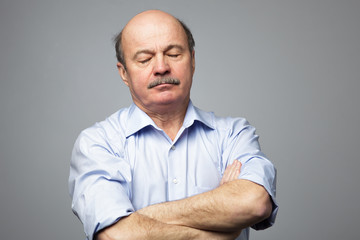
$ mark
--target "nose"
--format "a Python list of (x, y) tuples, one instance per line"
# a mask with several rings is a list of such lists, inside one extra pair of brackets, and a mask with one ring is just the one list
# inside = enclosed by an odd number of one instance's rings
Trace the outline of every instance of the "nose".
[(153, 71), (155, 76), (163, 76), (170, 73), (170, 67), (164, 56), (157, 56), (154, 66), (154, 70)]

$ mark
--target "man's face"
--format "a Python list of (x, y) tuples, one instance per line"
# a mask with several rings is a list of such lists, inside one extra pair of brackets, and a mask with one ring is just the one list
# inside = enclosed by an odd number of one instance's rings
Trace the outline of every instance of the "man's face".
[[(190, 91), (195, 64), (194, 53), (190, 53), (188, 46), (186, 35), (181, 25), (174, 19), (168, 16), (151, 16), (151, 18), (141, 17), (130, 22), (126, 28), (124, 29), (122, 43), (126, 65), (126, 69), (119, 62), (118, 65), (120, 74), (125, 83), (129, 88), (134, 102), (141, 108), (150, 110), (158, 107), (175, 106), (174, 103), (187, 104), (190, 95)], [(177, 84), (163, 83), (150, 88), (148, 87), (157, 80), (170, 78)]]

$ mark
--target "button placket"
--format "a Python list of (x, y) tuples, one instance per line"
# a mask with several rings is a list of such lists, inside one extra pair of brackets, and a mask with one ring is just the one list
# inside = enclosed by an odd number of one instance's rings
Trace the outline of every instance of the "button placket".
[[(174, 183), (172, 184), (178, 184), (179, 181), (178, 180), (176, 176), (173, 176), (172, 182)], [(172, 152), (176, 149), (175, 145), (172, 145), (170, 148), (171, 152)], [(172, 154), (174, 153), (169, 153)]]
[(183, 198), (186, 194), (186, 154), (185, 156), (186, 151), (183, 151), (183, 146), (186, 142), (182, 139), (178, 139), (176, 142), (168, 145), (168, 152), (169, 156), (168, 163), (168, 191), (169, 201), (176, 200)]

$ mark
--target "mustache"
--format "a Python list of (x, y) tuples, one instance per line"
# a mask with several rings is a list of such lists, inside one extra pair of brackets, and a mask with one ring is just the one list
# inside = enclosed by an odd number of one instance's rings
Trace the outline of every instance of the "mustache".
[(176, 78), (167, 77), (165, 78), (159, 78), (148, 84), (148, 89), (150, 89), (157, 86), (161, 84), (169, 84), (178, 85), (180, 84), (180, 80)]

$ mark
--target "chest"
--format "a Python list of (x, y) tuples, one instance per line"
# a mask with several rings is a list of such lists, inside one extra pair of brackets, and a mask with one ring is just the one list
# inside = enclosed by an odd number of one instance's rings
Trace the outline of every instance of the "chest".
[(221, 161), (221, 152), (218, 142), (212, 132), (209, 132), (203, 129), (187, 129), (173, 142), (166, 137), (163, 132), (152, 129), (144, 130), (128, 138), (125, 145), (125, 157), (130, 164), (132, 175), (130, 186), (131, 192), (131, 200), (135, 208), (139, 209), (150, 204), (180, 199), (211, 190), (217, 187), (221, 179), (221, 173), (220, 169)]

